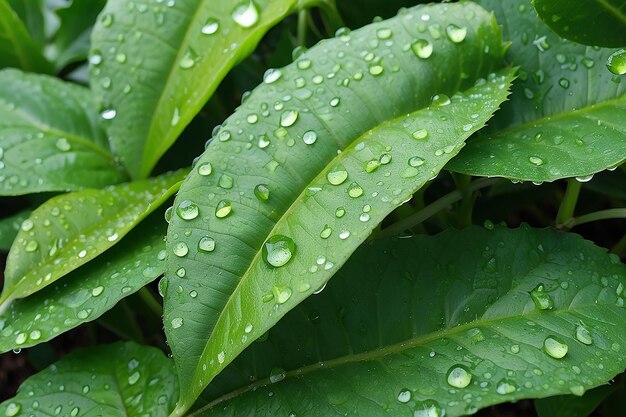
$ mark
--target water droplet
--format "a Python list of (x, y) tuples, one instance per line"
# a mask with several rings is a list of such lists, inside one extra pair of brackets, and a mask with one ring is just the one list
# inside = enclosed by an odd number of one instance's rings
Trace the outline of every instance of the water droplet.
[(449, 40), (454, 43), (458, 43), (462, 42), (465, 38), (467, 34), (467, 28), (458, 26), (453, 24), (451, 24), (446, 27), (446, 34)]
[(180, 111), (178, 107), (174, 108), (174, 109), (170, 123), (171, 126), (173, 127), (177, 125), (179, 123), (180, 119)]
[(345, 182), (348, 177), (348, 173), (342, 165), (336, 165), (332, 170), (328, 172), (326, 176), (329, 183), (333, 185), (337, 186)]
[(260, 184), (255, 187), (254, 192), (255, 195), (257, 199), (263, 202), (269, 201), (268, 200), (270, 196), (270, 191), (267, 185), (268, 184)]
[(315, 143), (317, 139), (317, 134), (313, 131), (311, 130), (304, 133), (303, 138), (304, 143), (308, 145), (311, 145)]
[(414, 408), (413, 417), (442, 417), (445, 415), (445, 411), (440, 407), (439, 403), (433, 400), (417, 401)]
[(368, 161), (365, 165), (365, 170), (368, 174), (369, 173), (373, 172), (381, 166), (381, 162), (379, 160), (375, 159)]
[(18, 345), (24, 344), (26, 341), (28, 337), (27, 334), (22, 332), (18, 334), (15, 340), (15, 343)]
[(71, 145), (69, 142), (66, 138), (59, 138), (56, 142), (56, 147), (61, 151), (65, 152), (71, 150)]
[(184, 69), (188, 69), (192, 68), (195, 64), (198, 57), (194, 50), (192, 48), (188, 47), (179, 62), (179, 66)]
[(335, 33), (335, 37), (339, 38), (343, 41), (345, 42), (350, 40), (350, 37), (351, 31), (349, 28), (345, 27), (340, 27)]
[(276, 383), (282, 381), (286, 376), (286, 371), (280, 368), (273, 368), (270, 373), (270, 378), (269, 378), (271, 383)]
[(103, 14), (100, 19), (101, 24), (105, 27), (107, 27), (107, 28), (111, 26), (114, 20), (114, 18), (112, 14), (108, 13), (107, 14)]
[(320, 236), (322, 239), (326, 239), (331, 236), (332, 232), (332, 228), (327, 224), (326, 224), (320, 233)]
[(226, 174), (222, 174), (219, 179), (218, 183), (219, 187), (223, 188), (224, 189), (230, 189), (234, 186), (234, 181), (232, 177)]
[(200, 164), (197, 169), (198, 174), (202, 176), (209, 176), (213, 171), (213, 169), (211, 163), (206, 163)]
[(341, 218), (345, 215), (346, 211), (343, 207), (338, 207), (335, 212), (335, 214), (337, 218)]
[(298, 112), (294, 110), (289, 110), (281, 114), (280, 125), (283, 127), (289, 127), (293, 125), (294, 125), (298, 118)]
[(123, 64), (127, 61), (127, 57), (126, 54), (122, 53), (118, 53), (115, 58), (118, 63)]
[(287, 287), (279, 286), (274, 286), (272, 289), (273, 298), (276, 302), (278, 304), (283, 304), (289, 300), (292, 294), (292, 292), (291, 288)]
[(218, 204), (216, 208), (215, 216), (218, 218), (224, 218), (228, 216), (232, 211), (232, 204), (230, 200), (221, 200)]
[(232, 135), (230, 131), (226, 130), (222, 130), (219, 134), (218, 137), (219, 141), (224, 142), (226, 142), (232, 139)]
[(616, 75), (622, 75), (626, 74), (626, 49), (620, 49), (612, 54), (608, 59), (606, 65), (610, 72)]
[(21, 229), (26, 232), (27, 232), (33, 229), (34, 225), (34, 223), (31, 219), (27, 219), (22, 222)]
[(364, 191), (362, 187), (361, 187), (358, 183), (354, 182), (349, 185), (348, 190), (348, 195), (353, 198), (357, 198), (363, 195)]
[(187, 255), (189, 251), (187, 244), (183, 242), (178, 242), (174, 245), (173, 252), (174, 254), (179, 257), (183, 257)]
[(578, 341), (586, 345), (591, 345), (593, 344), (593, 340), (591, 334), (587, 328), (583, 325), (581, 324), (576, 327), (576, 329), (575, 336)]
[(419, 39), (410, 46), (412, 50), (416, 56), (422, 59), (428, 59), (432, 55), (433, 51), (433, 46), (428, 40), (424, 39)]
[(331, 99), (330, 103), (329, 103), (331, 107), (336, 107), (338, 106), (340, 102), (340, 98), (336, 97), (332, 98), (334, 99)]
[(380, 28), (382, 29), (378, 29), (376, 33), (378, 39), (383, 40), (389, 39), (391, 38), (393, 34), (391, 30), (392, 29), (386, 28)]
[(302, 59), (297, 62), (297, 68), (303, 70), (311, 68), (312, 62), (311, 60), (307, 58), (308, 59)]
[(371, 75), (376, 76), (380, 75), (384, 72), (384, 68), (382, 65), (378, 64), (373, 64), (369, 66), (369, 71)]
[(38, 248), (38, 242), (34, 240), (29, 240), (25, 246), (25, 251), (28, 252), (33, 252), (37, 250)]
[(554, 307), (554, 303), (552, 297), (546, 291), (545, 293), (545, 288), (543, 284), (538, 284), (530, 293), (531, 299), (532, 299), (537, 309), (542, 310), (552, 309)]
[(496, 390), (497, 393), (502, 395), (511, 394), (517, 391), (517, 387), (513, 380), (503, 379), (497, 383)]
[(199, 240), (198, 245), (198, 250), (204, 252), (211, 252), (215, 250), (215, 246), (216, 246), (215, 240), (208, 236), (204, 236)]
[(476, 344), (477, 343), (485, 340), (485, 337), (482, 331), (478, 328), (473, 328), (468, 331), (467, 334), (470, 339), (472, 343)]
[(140, 378), (140, 372), (138, 371), (136, 371), (128, 377), (128, 381), (129, 385), (133, 385), (138, 382), (138, 381)]
[(408, 160), (408, 164), (412, 167), (418, 167), (423, 165), (425, 161), (424, 160), (423, 158), (415, 156), (416, 157), (413, 157)]
[(345, 240), (346, 239), (350, 236), (350, 232), (346, 230), (339, 232), (339, 237), (341, 240)]
[(447, 383), (451, 386), (457, 388), (463, 388), (467, 387), (470, 383), (472, 379), (472, 375), (467, 368), (462, 365), (455, 365), (448, 370), (447, 375)]
[(212, 35), (216, 33), (219, 29), (219, 21), (215, 19), (211, 18), (209, 18), (202, 27), (201, 29), (201, 33), (205, 35)]
[(104, 288), (103, 286), (99, 286), (92, 289), (91, 293), (93, 297), (96, 297), (102, 294), (104, 290)]
[(185, 200), (179, 204), (176, 210), (177, 215), (184, 220), (191, 220), (196, 218), (199, 214), (199, 209), (196, 204), (189, 200)]
[(13, 417), (18, 415), (18, 414), (21, 410), (21, 405), (17, 403), (9, 403), (6, 408), (5, 415), (8, 417)]
[(569, 88), (570, 83), (568, 79), (564, 78), (562, 78), (559, 80), (559, 84), (562, 88), (566, 89)]
[(171, 320), (171, 322), (172, 328), (176, 329), (181, 327), (183, 324), (183, 319), (179, 317)]
[(281, 267), (288, 263), (294, 255), (296, 248), (295, 242), (289, 237), (282, 235), (275, 235), (271, 237), (264, 243), (262, 251), (263, 257), (267, 264), (274, 267)]
[(185, 268), (181, 267), (182, 268), (177, 269), (176, 274), (179, 278), (184, 278), (186, 276), (186, 272)]
[(568, 350), (568, 345), (556, 336), (549, 336), (544, 340), (543, 347), (544, 351), (551, 357), (557, 359), (561, 359), (567, 354)]
[(427, 139), (427, 138), (429, 134), (427, 130), (423, 129), (419, 129), (412, 133), (413, 138), (417, 140), (422, 140)]
[(431, 106), (434, 107), (443, 107), (449, 105), (451, 102), (450, 98), (447, 95), (443, 94), (438, 94), (434, 96), (433, 95), (431, 102)]
[(412, 394), (410, 390), (405, 388), (399, 391), (397, 398), (400, 403), (407, 403), (411, 400)]
[(529, 158), (529, 162), (537, 166), (540, 166), (544, 164), (544, 160), (541, 158), (537, 156), (532, 156), (530, 157)]
[(233, 9), (231, 16), (236, 23), (240, 26), (244, 28), (249, 28), (253, 26), (258, 22), (259, 18), (259, 11), (254, 0), (243, 2), (241, 3)]
[(111, 120), (115, 118), (117, 113), (115, 109), (106, 109), (101, 112), (101, 117), (106, 120)]

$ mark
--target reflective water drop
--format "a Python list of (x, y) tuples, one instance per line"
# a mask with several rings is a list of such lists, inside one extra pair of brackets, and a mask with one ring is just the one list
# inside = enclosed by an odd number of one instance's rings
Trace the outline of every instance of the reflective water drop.
[(443, 417), (445, 414), (445, 410), (440, 407), (439, 403), (433, 400), (427, 400), (423, 401), (416, 402), (414, 409), (413, 417)]
[(179, 317), (171, 320), (171, 322), (172, 328), (176, 329), (181, 327), (183, 324), (183, 319)]
[(179, 204), (176, 210), (177, 215), (184, 220), (191, 220), (196, 218), (199, 214), (199, 209), (196, 204), (189, 200), (185, 200)]
[(438, 94), (434, 96), (433, 95), (431, 102), (431, 106), (434, 107), (443, 107), (449, 105), (451, 102), (450, 98), (447, 95), (443, 94)]
[(174, 254), (179, 257), (183, 257), (187, 255), (189, 251), (188, 246), (183, 242), (178, 242), (174, 245), (173, 252)]
[(364, 191), (362, 187), (361, 187), (358, 183), (354, 182), (349, 185), (348, 190), (348, 195), (353, 198), (357, 198), (363, 195)]
[(336, 186), (341, 184), (345, 182), (348, 177), (348, 173), (342, 165), (338, 165), (328, 172), (326, 176), (329, 183)]
[(263, 258), (267, 264), (273, 267), (281, 267), (288, 263), (294, 255), (296, 248), (295, 242), (289, 237), (282, 235), (275, 235), (271, 237), (264, 243), (262, 251)]
[(408, 160), (408, 164), (412, 167), (417, 167), (422, 166), (425, 162), (423, 158), (415, 156), (416, 157), (413, 157)]
[(224, 189), (230, 189), (234, 186), (234, 181), (232, 177), (226, 174), (222, 174), (219, 179), (218, 182), (219, 187), (223, 188)]
[(219, 141), (224, 142), (226, 142), (232, 139), (232, 135), (230, 131), (226, 130), (222, 130), (219, 134), (218, 137)]
[(258, 22), (259, 18), (259, 12), (256, 3), (252, 0), (245, 2), (241, 3), (233, 9), (231, 16), (236, 23), (240, 26), (244, 28), (249, 28), (253, 26)]
[(20, 345), (25, 343), (28, 337), (27, 334), (22, 332), (23, 333), (19, 333), (15, 339), (15, 344)]
[(612, 54), (608, 59), (606, 65), (610, 72), (616, 75), (622, 75), (626, 74), (626, 49), (620, 49)]
[(292, 294), (292, 292), (291, 288), (287, 287), (279, 286), (274, 286), (272, 289), (273, 297), (277, 304), (283, 304), (289, 300)]
[(224, 218), (228, 216), (232, 211), (232, 204), (230, 200), (221, 200), (218, 204), (216, 208), (215, 216), (219, 218)]
[(411, 400), (412, 394), (410, 390), (405, 388), (399, 391), (397, 398), (400, 403), (407, 403)]
[(267, 185), (268, 184), (258, 184), (254, 189), (254, 193), (256, 197), (259, 201), (265, 202), (269, 200), (270, 195), (270, 191)]
[(317, 134), (313, 131), (311, 130), (304, 133), (303, 138), (304, 143), (308, 145), (311, 145), (315, 143), (317, 139)]
[(529, 162), (537, 166), (540, 166), (544, 164), (544, 160), (541, 158), (537, 156), (532, 156), (530, 157), (529, 158)]
[(260, 135), (258, 139), (258, 146), (260, 149), (264, 149), (268, 147), (270, 144), (269, 138), (267, 135), (263, 134), (264, 135)]
[(545, 339), (543, 344), (543, 348), (546, 353), (553, 358), (557, 359), (561, 359), (567, 354), (568, 350), (568, 345), (556, 336), (550, 336)]
[(102, 294), (104, 290), (104, 288), (103, 286), (99, 286), (92, 289), (91, 293), (93, 297), (96, 297)]
[(424, 39), (419, 39), (410, 46), (415, 55), (422, 59), (428, 59), (432, 55), (433, 51), (433, 46), (428, 40)]
[(341, 100), (337, 97), (333, 97), (335, 98), (331, 99), (330, 103), (329, 103), (331, 107), (337, 107), (339, 105), (340, 101)]
[(554, 307), (554, 303), (552, 298), (549, 293), (545, 292), (545, 288), (543, 284), (538, 284), (530, 293), (531, 299), (532, 299), (537, 309), (542, 310), (552, 309)]
[(309, 59), (302, 59), (298, 61), (297, 64), (298, 69), (304, 70), (310, 68), (312, 64), (312, 61)]
[(346, 211), (343, 207), (338, 207), (335, 212), (335, 214), (337, 218), (341, 218), (345, 215)]
[(593, 344), (593, 340), (591, 334), (587, 328), (583, 325), (581, 324), (576, 327), (575, 335), (577, 340), (582, 343), (586, 345), (591, 345)]
[(429, 133), (428, 132), (427, 130), (423, 129), (419, 129), (412, 133), (413, 138), (419, 140), (423, 140), (427, 138)]
[(38, 246), (38, 242), (34, 240), (29, 240), (25, 246), (25, 251), (28, 252), (33, 252), (37, 250), (39, 245)]
[(281, 114), (280, 125), (283, 127), (289, 127), (293, 125), (294, 125), (298, 118), (298, 112), (294, 110), (289, 110)]
[(449, 40), (454, 43), (458, 43), (462, 42), (465, 38), (467, 34), (467, 27), (461, 27), (451, 24), (446, 27), (446, 34)]
[(331, 236), (332, 232), (332, 228), (327, 224), (326, 224), (320, 233), (320, 236), (322, 239), (326, 239)]
[(467, 387), (470, 383), (472, 379), (472, 375), (467, 368), (462, 365), (455, 365), (448, 370), (447, 375), (447, 383), (451, 386), (458, 388), (463, 388)]
[(114, 119), (117, 113), (116, 110), (112, 109), (106, 109), (101, 112), (101, 117), (106, 120), (110, 120)]
[(118, 63), (123, 64), (126, 62), (127, 58), (126, 54), (122, 53), (118, 53), (115, 58)]
[(27, 219), (23, 221), (21, 227), (22, 230), (27, 232), (33, 229), (34, 226), (34, 222), (32, 221), (33, 220)]
[(137, 371), (136, 371), (128, 377), (128, 381), (129, 385), (133, 385), (138, 382), (138, 381), (140, 378), (140, 373)]
[(109, 27), (111, 26), (114, 20), (114, 18), (112, 14), (108, 13), (101, 15), (100, 21), (103, 26), (108, 28)]
[(345, 240), (346, 239), (350, 236), (350, 232), (346, 230), (339, 232), (339, 237), (341, 240)]
[(21, 410), (21, 405), (17, 403), (11, 403), (9, 404), (8, 404), (5, 411), (5, 415), (8, 417), (13, 417), (18, 415), (18, 414)]
[(264, 74), (263, 79), (264, 83), (268, 84), (272, 84), (278, 80), (282, 77), (282, 72), (278, 69), (268, 69)]
[(207, 163), (200, 164), (197, 169), (198, 174), (202, 176), (209, 176), (213, 171), (212, 164), (207, 162)]
[(198, 57), (196, 53), (192, 48), (188, 47), (179, 62), (179, 66), (184, 69), (188, 69), (192, 68), (195, 64)]
[(215, 19), (211, 18), (208, 18), (202, 27), (201, 29), (201, 33), (205, 35), (210, 35), (214, 34), (218, 31), (219, 27), (219, 21)]
[(199, 240), (198, 245), (198, 250), (202, 252), (211, 252), (215, 250), (215, 246), (216, 246), (215, 240), (208, 236), (204, 236)]
[(391, 30), (392, 29), (386, 28), (380, 28), (382, 29), (378, 29), (376, 33), (378, 39), (385, 40), (391, 38), (393, 34)]
[(373, 172), (377, 169), (382, 165), (380, 161), (376, 159), (374, 159), (367, 162), (366, 161), (365, 168), (364, 166), (366, 172), (369, 173)]
[(269, 378), (271, 383), (276, 383), (281, 381), (286, 378), (286, 373), (284, 369), (278, 368), (273, 368), (270, 373), (270, 378)]
[(496, 390), (497, 393), (502, 395), (511, 394), (517, 391), (517, 387), (513, 380), (503, 379), (497, 383)]
[(65, 152), (71, 150), (71, 145), (69, 142), (66, 138), (59, 138), (56, 142), (56, 147), (61, 151)]
[(371, 75), (376, 76), (380, 75), (384, 72), (384, 68), (382, 65), (378, 64), (374, 64), (369, 66), (369, 71)]

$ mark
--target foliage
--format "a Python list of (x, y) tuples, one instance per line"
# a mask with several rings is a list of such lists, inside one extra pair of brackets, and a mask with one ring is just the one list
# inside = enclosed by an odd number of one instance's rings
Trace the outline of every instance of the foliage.
[[(0, 247), (7, 252), (0, 304), (0, 352), (25, 352), (41, 371), (25, 380), (16, 394), (2, 391), (1, 415), (221, 416), (232, 415), (463, 416), (497, 404), (535, 398), (538, 416), (587, 416), (600, 406), (608, 417), (615, 414), (626, 358), (626, 268), (620, 258), (626, 256), (626, 167), (626, 52), (623, 48), (624, 3), (610, 0), (573, 7), (567, 2), (534, 0), (437, 2), (325, 0), (156, 0), (142, 3), (119, 0), (0, 0)], [(73, 352), (55, 363), (37, 355), (57, 348)], [(89, 346), (79, 350), (67, 337), (88, 334)]]

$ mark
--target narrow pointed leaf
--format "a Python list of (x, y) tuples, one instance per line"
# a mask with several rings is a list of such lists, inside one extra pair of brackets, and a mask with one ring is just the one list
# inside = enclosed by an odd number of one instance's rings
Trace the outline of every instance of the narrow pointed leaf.
[[(607, 382), (626, 367), (626, 311), (623, 306), (623, 289), (626, 282), (626, 267), (614, 256), (575, 235), (523, 227), (516, 229), (471, 227), (461, 231), (449, 230), (435, 237), (417, 236), (410, 239), (378, 241), (359, 250), (320, 295), (311, 297), (269, 331), (268, 337), (255, 343), (208, 387), (205, 399), (212, 402), (188, 416), (292, 415), (425, 416), (467, 416), (488, 405), (526, 398), (538, 398), (559, 394), (579, 393)], [(550, 336), (567, 345), (566, 355), (559, 360), (553, 346), (543, 347)], [(532, 299), (538, 285), (544, 286), (540, 302)]]
[(174, 405), (178, 388), (172, 362), (159, 349), (128, 342), (92, 347), (75, 352), (28, 379), (21, 385), (16, 396), (0, 404), (0, 414), (8, 416), (68, 416), (165, 417)]
[(27, 211), (21, 212), (9, 217), (0, 220), (0, 250), (9, 250), (18, 232), (23, 221), (29, 217), (32, 211), (28, 210)]
[(70, 273), (61, 280), (26, 298), (15, 300), (4, 313), (0, 314), (0, 352), (33, 346), (51, 339), (86, 322), (93, 321), (115, 306), (118, 301), (132, 294), (162, 274), (164, 269), (165, 245), (163, 238), (165, 225), (160, 213), (155, 213), (143, 222), (103, 256), (97, 258), (80, 268)]
[[(115, 148), (133, 177), (146, 177), (160, 158), (206, 102), (232, 67), (250, 54), (266, 32), (285, 17), (295, 11), (298, 6), (319, 1), (283, 0), (272, 1), (268, 0), (182, 0), (150, 6), (137, 4), (123, 0), (110, 0), (104, 9), (92, 35), (91, 79), (93, 87), (107, 113), (109, 133)], [(124, 37), (124, 43), (119, 41), (120, 36)], [(132, 26), (132, 36), (127, 34)]]
[(528, 0), (480, 0), (479, 3), (489, 10), (493, 10), (505, 29), (504, 38), (512, 42), (508, 55), (509, 61), (520, 67), (520, 77), (515, 83), (511, 97), (494, 119), (491, 130), (469, 141), (467, 148), (445, 168), (458, 172), (479, 176), (499, 176), (516, 180), (541, 182), (570, 177), (586, 177), (618, 164), (626, 159), (626, 83), (607, 70), (605, 63), (613, 50), (589, 47), (563, 40), (542, 23)]
[(44, 4), (45, 0), (7, 0), (9, 5), (24, 24), (28, 32), (36, 42), (37, 44), (42, 45), (46, 42), (46, 22), (44, 16), (46, 6)]
[(110, 150), (105, 133), (99, 123), (96, 106), (88, 89), (47, 76), (24, 73), (13, 69), (0, 70), (0, 195), (16, 195), (46, 191), (65, 191), (91, 187), (100, 187), (124, 181), (127, 175)]
[[(461, 148), (465, 139), (484, 124), (507, 96), (513, 70), (491, 73), (502, 65), (503, 48), (498, 27), (490, 14), (472, 3), (417, 7), (399, 16), (319, 44), (283, 70), (270, 71), (237, 112), (226, 121), (182, 187), (174, 206), (174, 215), (168, 231), (168, 257), (165, 274), (170, 281), (165, 298), (165, 327), (177, 366), (182, 389), (178, 415), (188, 408), (202, 388), (250, 342), (261, 335), (289, 310), (326, 283), (379, 222), (436, 174)], [(463, 35), (463, 39), (431, 35), (420, 16), (428, 16), (436, 31), (454, 24)], [(242, 341), (247, 323), (254, 327)], [(193, 289), (198, 293), (197, 300), (188, 296)]]
[(533, 0), (533, 5), (544, 23), (561, 36), (575, 42), (592, 46), (621, 47), (626, 46), (626, 3), (622, 0), (609, 0), (585, 1), (573, 3), (567, 0)]
[(8, 255), (4, 285), (0, 301), (3, 310), (14, 299), (25, 297), (38, 291), (75, 269), (93, 259), (114, 245), (148, 215), (155, 210), (177, 191), (187, 171), (178, 171), (155, 178), (113, 186), (100, 190), (86, 190), (67, 194), (52, 198), (35, 210), (29, 219), (22, 223), (21, 229)]
[(6, 0), (0, 0), (0, 68), (12, 67), (19, 68), (26, 71), (33, 72), (51, 73), (53, 69), (51, 64), (44, 58), (41, 48), (29, 34), (24, 24)]

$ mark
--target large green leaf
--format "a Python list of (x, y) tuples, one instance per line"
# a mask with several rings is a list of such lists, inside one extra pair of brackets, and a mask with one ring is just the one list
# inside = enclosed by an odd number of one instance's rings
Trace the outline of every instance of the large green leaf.
[(165, 244), (163, 238), (165, 230), (164, 220), (159, 213), (155, 213), (141, 224), (103, 256), (70, 273), (61, 280), (28, 297), (14, 301), (4, 313), (0, 315), (0, 352), (5, 352), (13, 349), (33, 346), (51, 339), (83, 323), (94, 320), (113, 307), (120, 300), (134, 293), (163, 273), (165, 254)]
[(479, 0), (480, 4), (493, 11), (505, 29), (504, 37), (512, 42), (508, 57), (512, 63), (521, 67), (519, 80), (515, 84), (510, 101), (505, 104), (492, 123), (494, 128), (488, 133), (470, 140), (464, 151), (447, 166), (450, 170), (480, 176), (500, 176), (516, 180), (541, 182), (570, 177), (586, 177), (626, 160), (626, 84), (606, 70), (605, 63), (612, 50), (589, 47), (563, 40), (541, 22), (530, 4), (530, 0)]
[(43, 56), (41, 47), (29, 34), (24, 24), (6, 0), (0, 0), (0, 68), (10, 67), (14, 67), (22, 69), (26, 71), (48, 73), (52, 72), (52, 66)]
[(101, 190), (87, 190), (66, 194), (52, 198), (35, 210), (29, 219), (24, 221), (7, 258), (4, 286), (0, 299), (0, 313), (14, 299), (25, 297), (51, 284), (56, 280), (96, 257), (114, 245), (140, 222), (177, 191), (187, 171), (177, 171), (156, 178), (107, 187)]
[(109, 147), (105, 133), (99, 123), (96, 106), (88, 89), (47, 76), (24, 73), (14, 69), (0, 70), (0, 195), (15, 195), (45, 191), (63, 191), (91, 187), (101, 187), (126, 180), (127, 175), (117, 162)]
[(298, 8), (323, 2), (320, 0), (179, 0), (150, 6), (122, 0), (109, 0), (93, 32), (91, 66), (92, 86), (104, 106), (103, 116), (108, 120), (108, 131), (117, 151), (133, 177), (146, 177), (161, 157), (205, 103), (231, 68), (252, 52), (262, 37), (271, 27)]
[(533, 0), (533, 4), (541, 19), (557, 33), (564, 38), (580, 43), (593, 46), (617, 47), (626, 46), (626, 2), (622, 0), (603, 0), (572, 2), (568, 0)]
[(46, 40), (46, 24), (44, 16), (45, 7), (44, 2), (47, 0), (7, 0), (7, 2), (24, 24), (28, 32), (39, 45), (44, 45)]
[[(439, 172), (443, 165), (459, 151), (467, 137), (483, 126), (506, 97), (513, 70), (491, 73), (502, 65), (503, 47), (500, 30), (492, 16), (471, 2), (411, 9), (395, 18), (320, 43), (283, 70), (272, 70), (219, 131), (178, 194), (168, 234), (168, 259), (165, 266), (169, 285), (165, 298), (165, 327), (181, 380), (181, 401), (176, 412), (179, 416), (218, 372), (284, 314), (324, 284), (386, 215), (411, 197), (414, 192)], [(197, 300), (188, 295), (193, 289), (198, 293)], [(243, 331), (249, 322), (253, 330)]]
[(0, 404), (0, 413), (4, 416), (58, 416), (165, 417), (174, 405), (177, 393), (177, 381), (171, 361), (159, 349), (130, 343), (116, 343), (81, 350), (70, 355), (28, 379), (21, 385), (16, 396)]
[[(359, 250), (320, 295), (309, 298), (270, 330), (267, 337), (253, 344), (205, 391), (206, 406), (188, 416), (294, 415), (299, 416), (442, 416), (451, 417), (471, 414), (488, 405), (525, 398), (535, 398), (572, 392), (580, 395), (588, 389), (605, 383), (626, 367), (626, 310), (623, 305), (626, 268), (619, 259), (576, 235), (523, 227), (514, 230), (500, 227), (490, 230), (473, 226), (461, 231), (449, 230), (435, 237), (421, 235), (408, 239), (378, 241)], [(568, 348), (566, 355), (559, 360), (556, 349), (543, 347), (549, 338), (562, 341)]]
[(20, 228), (22, 222), (30, 216), (31, 212), (32, 211), (28, 210), (23, 212), (18, 213), (12, 216), (7, 217), (0, 220), (0, 250), (9, 250)]

